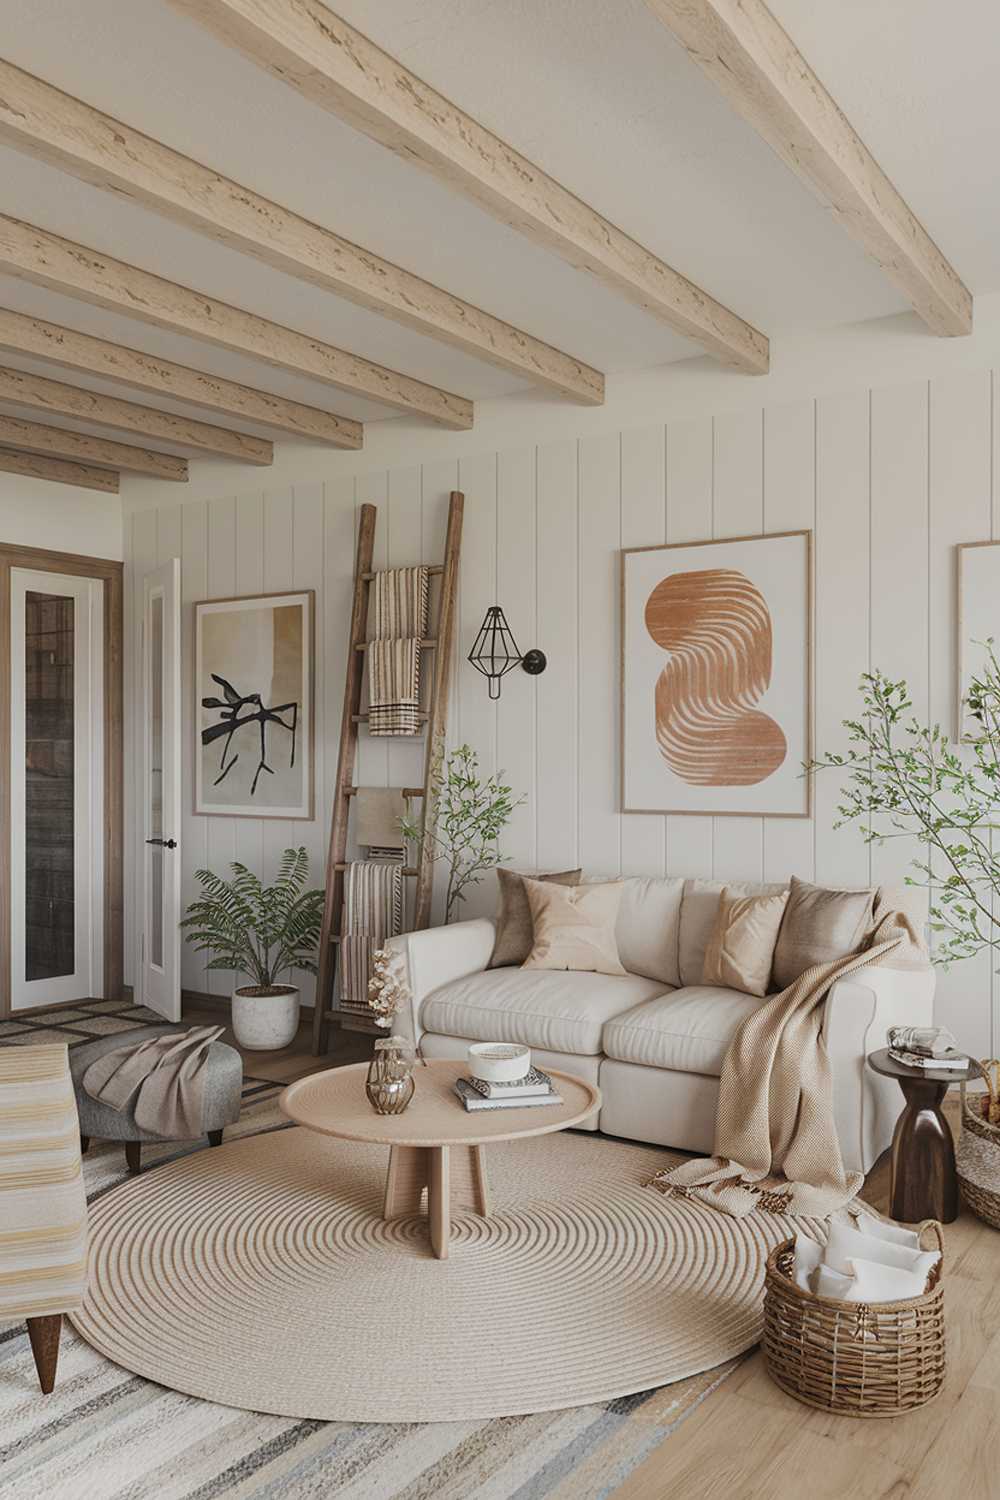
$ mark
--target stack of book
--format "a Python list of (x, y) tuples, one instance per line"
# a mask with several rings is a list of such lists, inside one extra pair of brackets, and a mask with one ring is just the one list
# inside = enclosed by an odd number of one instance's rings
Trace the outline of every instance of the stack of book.
[(455, 1092), (467, 1111), (544, 1106), (562, 1103), (561, 1096), (553, 1090), (551, 1077), (533, 1066), (524, 1077), (510, 1082), (493, 1082), (471, 1077), (458, 1079), (454, 1086)]

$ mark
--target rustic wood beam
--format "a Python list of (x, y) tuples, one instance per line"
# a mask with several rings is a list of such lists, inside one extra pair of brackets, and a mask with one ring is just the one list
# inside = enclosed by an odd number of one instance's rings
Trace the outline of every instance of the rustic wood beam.
[(55, 416), (67, 417), (149, 438), (167, 441), (203, 452), (265, 467), (273, 462), (273, 445), (266, 440), (200, 422), (187, 417), (133, 403), (8, 367), (0, 369), (0, 401)]
[(325, 411), (257, 389), (21, 313), (0, 308), (0, 349), (41, 359), (70, 370), (111, 380), (129, 387), (217, 411), (225, 415), (339, 448), (356, 449), (361, 445), (360, 424)]
[(906, 296), (928, 327), (938, 335), (966, 335), (972, 330), (972, 297), (957, 273), (927, 233), (812, 69), (762, 0), (646, 0), (650, 8), (730, 102), (806, 185), (833, 210), (835, 216)]
[(179, 482), (188, 481), (188, 464), (185, 458), (125, 444), (106, 438), (50, 426), (0, 412), (0, 445), (39, 455), (74, 460), (108, 468)]
[[(373, 363), (328, 344), (31, 225), (0, 214), (0, 270), (127, 316), (255, 358), (271, 365), (380, 402), (400, 410), (418, 413), (450, 428), (467, 429), (473, 425), (472, 401)], [(361, 447), (361, 426), (356, 422), (357, 446)]]
[(0, 471), (115, 494), (119, 493), (119, 474), (111, 470), (90, 465), (0, 447)]
[(653, 254), (316, 0), (171, 0), (172, 5), (309, 99), (466, 196), (503, 223), (590, 273), (724, 362), (753, 374), (768, 370), (768, 341), (761, 333)]
[(604, 376), (584, 363), (181, 154), (0, 59), (0, 140), (100, 187), (114, 191), (281, 270), (577, 401), (600, 405), (604, 396)]

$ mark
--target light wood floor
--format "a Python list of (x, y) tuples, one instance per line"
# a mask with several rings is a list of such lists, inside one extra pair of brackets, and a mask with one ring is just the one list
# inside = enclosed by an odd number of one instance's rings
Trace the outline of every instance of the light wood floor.
[[(613, 1493), (617, 1500), (829, 1500), (1000, 1500), (1000, 1235), (964, 1210), (957, 1222), (946, 1228), (946, 1310), (949, 1368), (943, 1392), (932, 1405), (903, 1418), (876, 1420), (833, 1418), (794, 1402), (768, 1380), (759, 1353), (753, 1355)], [(312, 1057), (310, 1029), (304, 1022), (293, 1046), (278, 1053), (244, 1052), (247, 1073), (283, 1083), (336, 1063), (359, 1061), (370, 1055), (371, 1038), (334, 1029), (330, 1055), (320, 1059)], [(863, 1196), (878, 1209), (888, 1208), (888, 1166), (885, 1157), (867, 1178)], [(217, 1012), (185, 1006), (185, 1020), (221, 1020)]]

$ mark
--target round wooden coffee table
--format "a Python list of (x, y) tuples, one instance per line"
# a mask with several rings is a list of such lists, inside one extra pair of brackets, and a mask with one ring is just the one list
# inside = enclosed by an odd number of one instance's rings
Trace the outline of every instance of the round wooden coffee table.
[(483, 1148), (489, 1143), (554, 1132), (583, 1122), (601, 1106), (600, 1090), (574, 1075), (547, 1069), (563, 1104), (467, 1112), (452, 1090), (456, 1079), (469, 1076), (465, 1062), (434, 1059), (415, 1069), (416, 1088), (412, 1101), (402, 1115), (378, 1115), (369, 1104), (365, 1090), (367, 1063), (330, 1069), (302, 1078), (284, 1091), (279, 1100), (282, 1111), (297, 1124), (342, 1139), (389, 1145), (390, 1149), (383, 1204), (383, 1218), (390, 1219), (421, 1214), (423, 1187), (427, 1188), (427, 1210), (432, 1248), (439, 1260), (447, 1257), (451, 1220), (464, 1210), (488, 1217), (490, 1205)]

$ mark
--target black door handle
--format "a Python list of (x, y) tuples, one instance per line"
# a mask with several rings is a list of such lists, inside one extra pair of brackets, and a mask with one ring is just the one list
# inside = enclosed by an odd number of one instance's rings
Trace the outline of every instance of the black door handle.
[(177, 847), (175, 839), (150, 838), (145, 841), (148, 845), (153, 845), (160, 846), (167, 849), (173, 849)]

